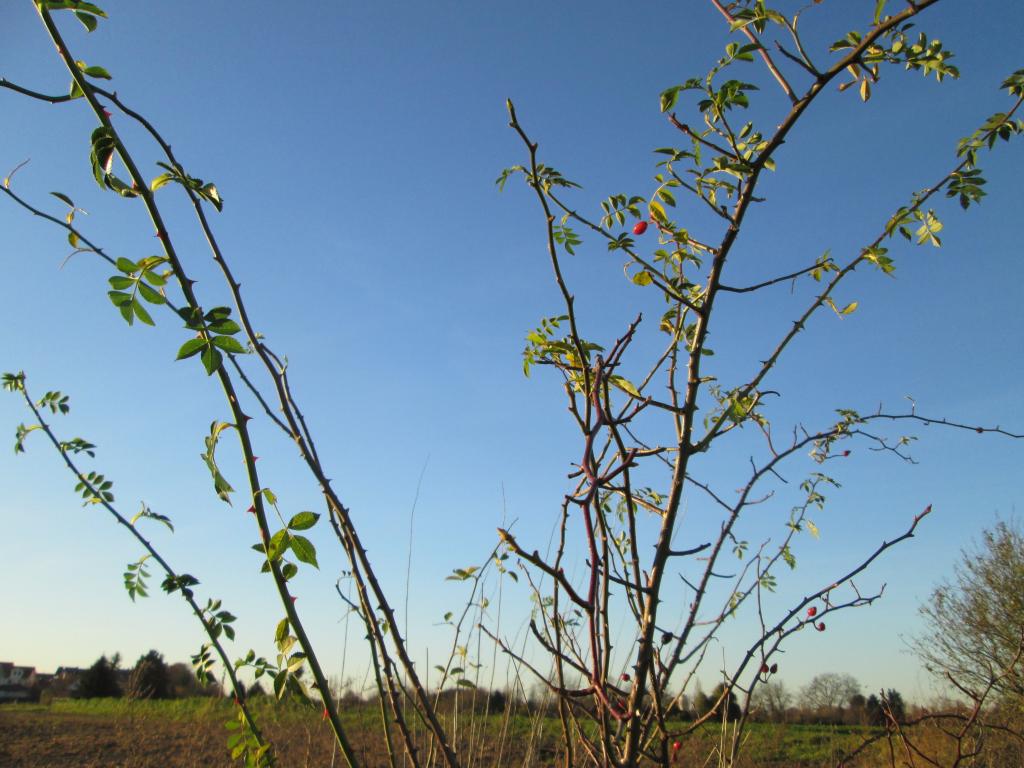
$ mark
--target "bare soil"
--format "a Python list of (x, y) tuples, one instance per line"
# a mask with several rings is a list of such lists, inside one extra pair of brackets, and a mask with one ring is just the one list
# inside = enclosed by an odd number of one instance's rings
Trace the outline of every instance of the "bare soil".
[[(148, 718), (121, 718), (40, 711), (19, 712), (16, 708), (0, 707), (0, 765), (4, 768), (109, 768), (198, 768), (202, 766), (232, 766), (226, 744), (228, 734), (221, 722), (202, 719), (192, 721)], [(283, 766), (327, 766), (344, 764), (340, 754), (334, 755), (332, 734), (324, 724), (292, 725), (287, 726), (270, 724), (266, 733), (276, 748)], [(364, 743), (354, 734), (354, 746), (369, 766), (386, 764), (386, 756), (378, 746)]]

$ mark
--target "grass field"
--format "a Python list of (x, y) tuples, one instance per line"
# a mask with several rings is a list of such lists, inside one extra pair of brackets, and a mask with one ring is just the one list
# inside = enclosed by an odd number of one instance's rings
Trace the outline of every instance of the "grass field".
[[(166, 701), (94, 700), (58, 700), (49, 705), (0, 705), (0, 766), (7, 768), (37, 768), (65, 766), (139, 768), (193, 768), (231, 765), (226, 746), (226, 721), (233, 719), (234, 707), (229, 700), (207, 698)], [(458, 747), (467, 768), (513, 768), (557, 765), (558, 722), (551, 718), (531, 718), (525, 715), (476, 717), (461, 713), (461, 723), (445, 723), (456, 735)], [(736, 767), (765, 768), (835, 766), (844, 753), (859, 744), (873, 729), (853, 726), (784, 725), (752, 724), (747, 727), (742, 758)], [(256, 700), (256, 716), (277, 750), (282, 766), (342, 766), (344, 762), (334, 749), (330, 730), (316, 713), (298, 707), (277, 705), (272, 700)], [(385, 747), (379, 733), (379, 712), (370, 704), (343, 709), (343, 720), (357, 752), (368, 766), (387, 765)], [(717, 749), (722, 736), (720, 725), (706, 728), (685, 740), (676, 763), (681, 766), (717, 766)]]

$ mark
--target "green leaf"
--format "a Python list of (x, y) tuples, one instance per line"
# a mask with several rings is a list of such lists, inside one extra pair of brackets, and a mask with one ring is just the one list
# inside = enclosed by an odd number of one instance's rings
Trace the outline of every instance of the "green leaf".
[(271, 538), (267, 550), (267, 557), (272, 562), (279, 560), (287, 550), (290, 542), (287, 530), (281, 529), (274, 534)]
[(87, 30), (87, 32), (92, 32), (97, 28), (98, 22), (95, 16), (78, 11), (75, 15)]
[(111, 173), (117, 143), (116, 138), (112, 130), (106, 126), (101, 126), (93, 131), (91, 138), (91, 152), (90, 157), (94, 178), (101, 187), (107, 187), (106, 178)]
[(310, 540), (300, 535), (291, 535), (291, 548), (297, 559), (314, 567), (319, 568), (316, 557), (316, 551), (314, 546)]
[(40, 4), (47, 10), (53, 11), (58, 10), (73, 10), (77, 12), (86, 12), (103, 18), (107, 18), (107, 14), (100, 8), (92, 3), (81, 0), (45, 0)]
[(223, 319), (209, 323), (208, 330), (212, 331), (213, 333), (225, 335), (232, 335), (238, 333), (241, 329), (239, 325), (234, 321), (229, 319)]
[(215, 185), (211, 183), (208, 183), (201, 187), (199, 194), (213, 204), (218, 211), (221, 211), (223, 207), (223, 201)]
[(201, 360), (208, 375), (211, 375), (221, 368), (223, 356), (219, 351), (211, 346), (205, 346), (201, 354)]
[(150, 183), (150, 190), (155, 191), (166, 185), (168, 183), (175, 178), (173, 174), (169, 173), (165, 173), (154, 178)]
[(635, 285), (644, 286), (650, 285), (653, 281), (651, 274), (646, 270), (641, 270), (632, 277), (631, 280)]
[(291, 530), (306, 530), (312, 528), (316, 523), (321, 515), (309, 511), (303, 511), (293, 516), (287, 526)]
[(876, 2), (873, 20), (873, 25), (878, 25), (883, 17), (884, 8), (886, 4), (887, 0), (876, 0)]
[(140, 511), (133, 516), (130, 521), (130, 525), (135, 526), (137, 521), (144, 518), (153, 519), (165, 525), (173, 532), (174, 528), (172, 523), (169, 517), (153, 512), (143, 503)]
[(130, 305), (136, 317), (142, 322), (150, 326), (154, 326), (155, 324), (152, 318), (141, 302), (134, 300)]
[(289, 619), (284, 617), (278, 624), (275, 631), (275, 642), (279, 644), (288, 636), (289, 630)]
[(642, 398), (637, 388), (627, 379), (620, 376), (614, 375), (609, 378), (610, 383), (637, 398)]
[(52, 191), (50, 194), (63, 202), (69, 206), (69, 207), (74, 208), (75, 206), (74, 202), (66, 195), (60, 192)]
[(111, 302), (116, 306), (120, 307), (131, 302), (131, 298), (130, 294), (112, 290), (113, 291), (108, 291), (108, 296)]
[(230, 354), (246, 354), (247, 350), (235, 339), (231, 336), (219, 335), (212, 338), (212, 344)]
[(108, 71), (103, 66), (89, 66), (82, 69), (83, 73), (88, 76), (93, 78), (109, 80), (112, 79)]
[(202, 338), (193, 338), (183, 344), (179, 350), (176, 359), (177, 360), (185, 359), (194, 355), (207, 346), (207, 341)]
[(1019, 97), (1024, 96), (1024, 70), (1017, 70), (1002, 83), (1001, 87), (1006, 88), (1011, 96)]
[(660, 112), (667, 112), (674, 108), (678, 100), (678, 96), (682, 86), (677, 85), (669, 88), (662, 92), (660, 96)]
[(158, 304), (158, 305), (166, 303), (166, 298), (153, 288), (143, 282), (139, 281), (137, 284), (138, 291), (145, 300), (152, 304)]
[(108, 281), (113, 289), (121, 290), (132, 287), (135, 282), (133, 279), (123, 276), (113, 276), (108, 279)]
[(214, 482), (215, 491), (220, 498), (227, 503), (231, 503), (229, 494), (235, 491), (220, 472), (215, 457), (215, 452), (220, 436), (223, 431), (233, 426), (225, 422), (215, 421), (211, 423), (210, 433), (204, 440), (206, 451), (200, 455), (208, 467)]

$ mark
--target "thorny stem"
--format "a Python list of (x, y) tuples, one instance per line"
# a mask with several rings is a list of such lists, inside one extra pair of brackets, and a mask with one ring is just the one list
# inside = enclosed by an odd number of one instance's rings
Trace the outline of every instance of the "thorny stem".
[[(122, 526), (126, 528), (172, 581), (178, 583), (179, 575), (145, 536), (109, 502), (105, 500), (98, 489), (94, 487), (68, 454), (67, 450), (54, 433), (30, 395), (22, 377), (19, 389), (26, 404), (33, 414), (36, 422), (57, 451), (69, 470), (89, 493), (94, 501), (99, 504)], [(199, 621), (221, 661), (230, 681), (236, 703), (239, 707), (248, 729), (258, 742), (259, 748), (264, 750), (272, 765), (275, 757), (252, 715), (246, 699), (244, 686), (238, 680), (235, 669), (221, 643), (189, 588), (183, 586), (180, 590), (183, 598)]]
[[(439, 741), (449, 767), (456, 768), (457, 761), (443, 728), (434, 713), (405, 648), (405, 643), (398, 630), (392, 609), (379, 585), (347, 509), (334, 492), (320, 464), (314, 442), (300, 410), (292, 397), (285, 367), (254, 329), (240, 291), (240, 286), (222, 253), (197, 195), (185, 187), (211, 252), (229, 287), (241, 323), (250, 343), (273, 380), (281, 411), (287, 423), (286, 428), (276, 416), (274, 421), (285, 430), (298, 447), (301, 456), (314, 475), (325, 497), (332, 520), (338, 521), (334, 528), (348, 555), (353, 568), (353, 579), (366, 579), (391, 628), (392, 641), (420, 703), (419, 713)], [(129, 109), (113, 94), (106, 94), (121, 110), (141, 123), (161, 147), (173, 165), (181, 169), (169, 145), (149, 122), (137, 113)], [(382, 653), (385, 646), (379, 643), (378, 648)]]
[[(742, 289), (722, 284), (723, 271), (751, 203), (758, 199), (754, 195), (759, 176), (807, 108), (836, 76), (861, 58), (866, 50), (882, 35), (938, 1), (923, 0), (878, 23), (859, 40), (857, 45), (825, 72), (815, 71), (815, 80), (803, 96), (798, 98), (767, 52), (749, 29), (743, 31), (758, 46), (763, 61), (789, 98), (792, 108), (752, 162), (743, 182), (738, 185), (734, 207), (726, 214), (729, 224), (718, 248), (706, 248), (712, 259), (702, 297), (685, 301), (674, 291), (661, 291), (679, 306), (693, 310), (695, 322), (687, 337), (686, 383), (681, 403), (677, 398), (675, 386), (671, 387), (678, 435), (672, 479), (653, 562), (642, 589), (636, 583), (627, 590), (642, 597), (639, 644), (636, 656), (637, 684), (633, 685), (625, 712), (634, 712), (645, 695), (646, 682), (656, 660), (653, 645), (660, 590), (667, 559), (673, 555), (670, 544), (687, 475), (688, 460), (695, 453), (704, 451), (715, 436), (725, 431), (726, 411), (713, 419), (707, 434), (697, 443), (692, 442), (693, 419), (702, 385), (701, 363), (717, 292), (747, 293), (798, 277), (823, 266), (819, 264)], [(608, 429), (621, 457), (626, 446), (612, 425), (607, 424), (600, 391), (603, 378), (600, 358), (594, 370), (594, 383), (584, 389), (587, 417), (581, 419), (576, 409), (574, 394), (570, 392), (571, 408), (587, 442), (581, 468), (591, 488), (596, 487), (599, 473), (593, 457), (595, 432)], [(571, 217), (610, 238), (607, 232), (586, 220), (544, 187), (537, 176), (536, 144), (526, 135), (510, 105), (511, 124), (526, 146), (530, 157), (528, 179), (542, 205), (548, 229), (548, 249), (555, 266), (556, 281), (568, 308), (572, 310), (572, 296), (558, 267), (552, 232), (553, 217), (547, 203), (549, 199)], [(815, 310), (828, 303), (833, 288), (867, 257), (866, 249), (850, 264), (840, 270), (785, 337), (754, 380), (738, 390), (742, 399), (751, 395), (785, 348)], [(709, 558), (703, 584), (714, 575), (713, 567), (741, 508), (751, 502), (746, 495), (765, 473), (777, 475), (773, 465), (793, 451), (789, 450), (777, 455), (770, 465), (757, 471), (744, 491), (739, 505), (733, 509)], [(582, 601), (593, 607), (596, 567), (595, 533), (587, 497), (579, 498), (590, 557), (591, 576), (588, 594)], [(620, 757), (622, 765), (633, 765), (640, 753), (641, 720), (626, 716), (627, 733)], [(600, 698), (599, 676), (607, 672), (597, 667), (599, 652), (595, 622), (596, 617), (588, 612), (595, 693)], [(555, 578), (556, 590), (565, 589), (571, 597), (574, 593), (548, 565), (538, 565), (536, 555), (522, 558)], [(735, 136), (722, 115), (720, 135), (734, 148), (721, 154), (739, 156)], [(915, 199), (913, 207), (902, 212), (913, 213), (952, 177), (948, 174), (940, 183)], [(695, 625), (696, 614), (692, 611), (677, 647), (675, 662), (668, 665), (669, 676), (691, 627)], [(627, 502), (630, 525), (635, 515), (627, 474), (620, 491)], [(733, 21), (729, 10), (718, 0), (710, 0), (729, 21)], [(578, 328), (572, 313), (572, 340), (579, 346)], [(653, 696), (658, 696), (658, 676), (651, 674)], [(573, 375), (590, 372), (589, 365), (575, 367)], [(669, 355), (669, 373), (674, 375), (676, 358)], [(700, 586), (694, 604), (699, 605), (704, 586)], [(620, 712), (604, 702), (613, 717)], [(633, 262), (644, 265), (643, 260), (630, 253)], [(984, 431), (997, 431), (1015, 436), (998, 427)], [(887, 230), (871, 248), (892, 232)], [(521, 555), (524, 551), (516, 545), (512, 550)], [(968, 163), (966, 159), (956, 170), (961, 171)], [(696, 140), (708, 144), (704, 137), (696, 136)], [(683, 313), (676, 312), (677, 324)], [(687, 128), (673, 120), (683, 131)], [(682, 328), (677, 325), (677, 339)]]
[[(347, 510), (334, 493), (320, 466), (313, 441), (301, 413), (292, 398), (284, 367), (253, 330), (239, 292), (240, 285), (233, 277), (219, 250), (197, 196), (186, 187), (215, 260), (222, 269), (233, 296), (240, 320), (253, 347), (272, 376), (287, 425), (287, 431), (299, 446), (300, 452), (324, 491), (332, 519), (341, 525), (333, 525), (352, 561), (354, 578), (366, 578), (389, 624), (395, 631), (391, 632), (394, 643), (421, 705), (418, 714), (423, 717), (440, 742), (447, 763), (453, 768), (457, 766), (455, 755), (431, 708), (395, 625), (393, 613), (382, 592), (352, 525)], [(124, 105), (116, 95), (90, 85), (71, 63), (65, 48), (62, 57), (101, 122), (112, 130), (108, 119), (94, 97), (99, 92), (132, 118), (140, 122), (159, 144), (175, 168), (181, 169), (169, 146), (146, 119)], [(195, 305), (191, 292), (191, 282), (185, 277), (144, 182), (118, 138), (117, 151), (128, 168), (139, 194), (145, 202), (190, 305)], [(264, 518), (258, 484), (252, 483), (257, 517), (263, 530)], [(304, 634), (289, 600), (285, 601), (290, 620), (301, 643)], [(230, 382), (222, 368), (218, 373), (232, 403), (232, 410), (236, 409)], [(249, 419), (241, 413), (239, 431), (246, 454), (250, 453), (243, 421)], [(332, 702), (326, 704), (337, 736), (340, 728)], [(45, 11), (40, 9), (52, 37), (57, 33)], [(314, 676), (318, 678), (316, 657), (307, 650)], [(269, 413), (266, 401), (258, 395), (261, 406)], [(242, 378), (250, 390), (257, 391), (248, 379)], [(20, 87), (16, 89), (34, 96), (41, 96)], [(317, 687), (326, 688), (326, 681), (317, 680)], [(255, 479), (254, 468), (250, 466), (250, 480)], [(283, 425), (279, 418), (272, 417), (279, 427)]]
[[(741, 31), (752, 43), (758, 46), (758, 52), (766, 66), (791, 102), (795, 104), (798, 100), (796, 95), (784, 76), (775, 64), (767, 50), (747, 24), (742, 27)], [(731, 25), (736, 21), (727, 8), (723, 6), (720, 0), (711, 0), (712, 3)]]
[[(137, 193), (144, 204), (189, 308), (199, 312), (201, 306), (193, 290), (194, 281), (189, 278), (177, 254), (164, 221), (146, 182), (130, 154), (115, 130), (86, 77), (76, 64), (46, 8), (36, 2), (36, 9), (62, 60), (96, 117), (115, 139), (117, 152), (128, 171)], [(314, 649), (306, 633), (279, 565), (268, 558), (272, 575), (289, 622), (306, 657), (338, 743), (349, 765), (354, 768), (358, 763), (340, 720), (336, 706), (329, 694), (329, 686)], [(255, 511), (262, 541), (269, 541), (270, 537), (263, 497), (248, 428), (249, 417), (242, 411), (233, 382), (222, 364), (216, 372), (228, 402), (242, 449)], [(204, 329), (198, 333), (209, 341), (209, 332)]]

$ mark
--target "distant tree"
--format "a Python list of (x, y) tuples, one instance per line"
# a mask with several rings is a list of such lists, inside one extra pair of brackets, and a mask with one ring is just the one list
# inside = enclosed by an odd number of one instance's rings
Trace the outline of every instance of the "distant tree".
[(983, 531), (981, 541), (972, 548), (963, 550), (952, 580), (940, 583), (920, 610), (927, 629), (915, 644), (915, 649), (929, 671), (945, 681), (949, 675), (957, 684), (977, 690), (983, 689), (991, 682), (1007, 703), (1024, 707), (1024, 661), (1018, 656), (1024, 631), (1024, 535), (1018, 522), (999, 521), (994, 528)]
[(77, 698), (99, 698), (120, 697), (122, 693), (118, 680), (117, 667), (120, 659), (120, 655), (115, 655), (111, 661), (104, 654), (87, 670), (81, 676), (77, 691)]
[(259, 681), (255, 681), (246, 689), (246, 697), (249, 698), (261, 696), (266, 696), (266, 692)]
[(128, 698), (135, 699), (167, 699), (172, 697), (172, 689), (167, 667), (161, 654), (155, 650), (151, 650), (146, 654), (139, 658), (128, 680), (127, 687), (125, 692)]
[(850, 674), (825, 673), (816, 676), (802, 689), (800, 698), (802, 707), (810, 712), (825, 713), (834, 716), (841, 713), (851, 698), (860, 692), (860, 684)]
[(867, 724), (867, 711), (866, 713), (867, 700), (862, 694), (858, 693), (850, 698), (847, 705), (846, 722), (853, 724)]
[(692, 720), (693, 712), (693, 703), (691, 697), (685, 694), (681, 694), (673, 700), (671, 707), (668, 711), (668, 716), (678, 719), (686, 721)]
[(738, 704), (736, 696), (732, 690), (723, 698), (726, 688), (725, 683), (718, 683), (710, 694), (706, 694), (698, 688), (694, 698), (694, 706), (695, 714), (699, 717), (713, 712), (714, 716), (719, 718), (723, 715), (722, 706), (726, 707), (725, 716), (730, 720), (737, 720), (741, 715), (741, 709)]
[(695, 689), (690, 701), (690, 710), (694, 717), (699, 717), (702, 711), (706, 711), (707, 707), (706, 696), (698, 679)]
[(507, 698), (504, 692), (499, 690), (494, 690), (488, 694), (488, 707), (491, 713), (503, 713), (507, 704)]
[(221, 691), (219, 685), (207, 685), (198, 680), (192, 667), (188, 664), (181, 662), (177, 662), (167, 667), (168, 681), (173, 698), (179, 698), (205, 696), (221, 696)]
[(792, 706), (794, 697), (781, 680), (773, 680), (756, 687), (754, 697), (754, 703), (763, 713), (765, 717), (773, 722), (781, 722), (785, 721), (787, 710)]
[(865, 706), (865, 717), (868, 724), (873, 725), (881, 725), (886, 721), (882, 707), (881, 701), (877, 695), (872, 694), (866, 699)]
[(903, 721), (906, 715), (905, 704), (901, 694), (896, 689), (888, 689), (885, 693), (885, 701), (892, 716), (899, 722)]
[(872, 693), (866, 700), (864, 709), (865, 719), (868, 724), (878, 726), (885, 725), (889, 720), (888, 712), (898, 722), (903, 721), (906, 715), (905, 704), (901, 694), (896, 689), (889, 689), (881, 692), (881, 697)]
[(167, 670), (168, 680), (170, 686), (175, 697), (186, 697), (199, 694), (199, 686), (194, 673), (189, 665), (182, 662), (177, 662), (168, 666)]

